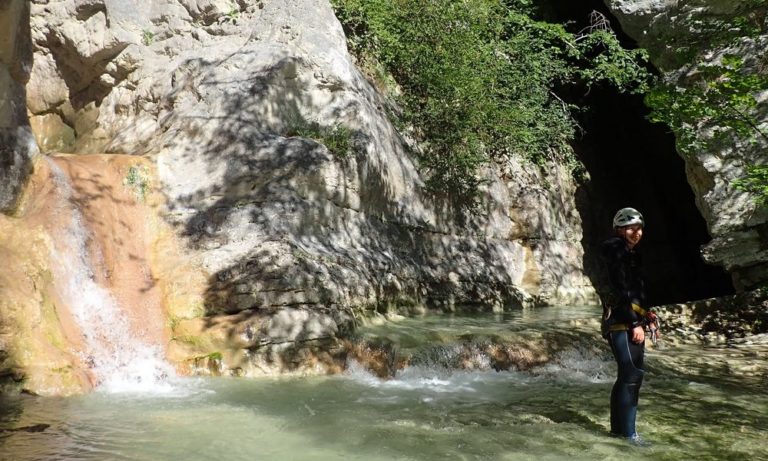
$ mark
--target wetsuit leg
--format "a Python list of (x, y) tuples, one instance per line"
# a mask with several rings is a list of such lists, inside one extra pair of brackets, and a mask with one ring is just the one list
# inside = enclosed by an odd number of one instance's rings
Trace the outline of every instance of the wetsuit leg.
[(617, 331), (609, 333), (609, 341), (613, 354), (618, 366), (618, 375), (611, 392), (611, 433), (631, 438), (636, 433), (635, 424), (640, 387), (642, 383), (644, 372), (643, 368), (644, 343), (636, 344), (632, 342), (628, 331)]

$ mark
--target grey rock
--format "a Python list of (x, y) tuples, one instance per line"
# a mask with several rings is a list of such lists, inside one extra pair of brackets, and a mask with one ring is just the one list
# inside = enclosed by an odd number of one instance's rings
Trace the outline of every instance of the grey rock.
[(741, 338), (750, 338), (749, 341), (760, 341), (768, 330), (768, 291), (764, 289), (758, 289), (723, 297), (706, 299), (680, 305), (656, 306), (654, 310), (662, 320), (662, 332), (665, 336), (668, 332), (682, 337), (689, 333), (693, 334), (692, 339), (709, 343), (741, 342)]
[[(28, 84), (27, 104), (37, 140), (46, 152), (119, 153), (149, 156), (156, 163), (159, 187), (167, 199), (166, 217), (184, 239), (195, 262), (210, 275), (205, 297), (205, 314), (212, 322), (228, 318), (238, 340), (221, 346), (238, 357), (226, 363), (264, 359), (294, 343), (344, 334), (360, 311), (432, 308), (494, 310), (545, 304), (582, 304), (595, 301), (594, 289), (582, 272), (581, 221), (574, 202), (576, 185), (565, 167), (533, 168), (521, 159), (487, 168), (479, 210), (461, 215), (427, 192), (410, 144), (387, 118), (392, 105), (359, 70), (347, 50), (345, 35), (327, 0), (272, 0), (253, 4), (220, 0), (61, 0), (56, 2), (33, 0), (31, 30), (35, 62)], [(336, 152), (333, 136), (339, 126), (349, 133), (347, 152)]]
[[(547, 173), (534, 172), (520, 160), (489, 170), (483, 212), (458, 225), (448, 208), (429, 196), (405, 142), (386, 116), (387, 102), (359, 71), (347, 51), (345, 36), (327, 1), (280, 0), (252, 6), (215, 0), (153, 1), (136, 8), (130, 1), (64, 1), (55, 3), (33, 2), (32, 33), (39, 67), (33, 71), (28, 100), (40, 144), (75, 152), (105, 152), (147, 154), (156, 159), (164, 192), (169, 200), (169, 218), (190, 238), (201, 263), (212, 275), (208, 308), (210, 313), (231, 313), (237, 310), (303, 304), (352, 306), (388, 304), (395, 300), (453, 308), (466, 304), (485, 304), (496, 307), (550, 303), (582, 303), (594, 299), (594, 292), (583, 273), (580, 222), (573, 200), (575, 186), (566, 171), (553, 165)], [(321, 131), (303, 138), (294, 135), (298, 126), (328, 131), (342, 125), (351, 133), (352, 152), (342, 157), (330, 151)], [(393, 291), (387, 273), (396, 278), (399, 288)], [(500, 177), (517, 178), (506, 184)]]
[(38, 148), (34, 140), (26, 112), (25, 95), (25, 85), (28, 81), (32, 58), (29, 24), (29, 3), (22, 0), (11, 0), (0, 3), (0, 212), (12, 212), (16, 206), (22, 187), (32, 170), (32, 160), (38, 152)]
[[(764, 138), (756, 133), (750, 140), (728, 143), (711, 143), (710, 147), (684, 157), (688, 179), (695, 194), (696, 203), (706, 221), (712, 240), (702, 248), (703, 257), (709, 263), (722, 266), (731, 274), (737, 289), (753, 289), (768, 282), (768, 208), (757, 203), (747, 194), (733, 187), (734, 180), (744, 176), (747, 166), (753, 164), (765, 164), (768, 144)], [(741, 57), (748, 72), (760, 72), (768, 40), (768, 35), (746, 38), (736, 44), (710, 39), (703, 24), (713, 20), (727, 25), (747, 4), (740, 0), (699, 0), (691, 1), (663, 0), (605, 0), (606, 4), (620, 21), (622, 29), (649, 51), (652, 63), (662, 70), (664, 80), (683, 88), (690, 84), (687, 77), (699, 71), (694, 63), (690, 61), (690, 52), (702, 56), (707, 64), (716, 64), (727, 54)], [(755, 96), (758, 102), (755, 112), (756, 122), (764, 132), (768, 126), (768, 88)], [(699, 137), (704, 140), (712, 138), (712, 132), (705, 124), (697, 127)], [(688, 49), (688, 54), (678, 52), (681, 47)]]

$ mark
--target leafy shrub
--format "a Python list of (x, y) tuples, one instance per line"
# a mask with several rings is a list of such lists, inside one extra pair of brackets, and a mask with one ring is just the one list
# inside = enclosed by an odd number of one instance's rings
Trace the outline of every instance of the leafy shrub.
[(597, 28), (579, 35), (571, 34), (561, 25), (536, 20), (529, 1), (459, 0), (332, 0), (347, 35), (349, 47), (366, 69), (375, 69), (379, 63), (391, 76), (398, 91), (394, 93), (399, 109), (396, 122), (410, 130), (418, 143), (421, 163), (432, 189), (455, 199), (471, 202), (479, 184), (478, 168), (489, 161), (503, 161), (512, 156), (521, 156), (541, 165), (550, 159), (576, 165), (568, 146), (576, 128), (570, 112), (575, 108), (558, 97), (557, 90), (574, 85), (586, 86), (601, 81), (611, 82), (624, 90), (642, 90), (648, 75), (640, 64), (645, 58), (643, 52), (623, 50), (609, 28)]
[(735, 186), (739, 189), (751, 193), (755, 197), (756, 201), (764, 206), (768, 206), (768, 166), (762, 166), (752, 165), (747, 168), (745, 176), (735, 181)]
[(148, 30), (143, 30), (142, 33), (142, 43), (146, 46), (148, 46), (152, 44), (154, 40), (154, 33)]
[[(733, 138), (748, 138), (756, 135), (768, 140), (768, 136), (759, 127), (754, 112), (757, 106), (755, 96), (759, 90), (768, 88), (768, 78), (755, 73), (744, 71), (742, 60), (736, 56), (731, 55), (723, 57), (719, 64), (701, 63), (697, 65), (697, 72), (682, 87), (675, 83), (660, 83), (651, 90), (646, 97), (646, 102), (653, 110), (650, 116), (651, 121), (666, 123), (676, 132), (678, 150), (682, 153), (689, 153), (708, 148), (715, 143), (727, 142)], [(703, 126), (712, 127), (712, 137), (704, 138), (698, 130)]]
[(352, 130), (340, 124), (332, 126), (322, 126), (317, 122), (301, 120), (297, 120), (289, 123), (284, 134), (287, 137), (300, 137), (314, 140), (314, 141), (324, 145), (330, 153), (339, 158), (344, 158), (349, 154), (353, 147), (353, 136), (354, 134)]
[[(768, 143), (768, 133), (760, 126), (757, 95), (768, 88), (768, 76), (760, 64), (747, 67), (742, 59), (734, 54), (726, 54), (716, 62), (711, 62), (707, 49), (685, 48), (689, 52), (687, 66), (689, 70), (680, 81), (658, 82), (646, 96), (646, 103), (652, 110), (649, 117), (651, 121), (665, 123), (675, 132), (678, 151), (685, 155), (738, 142), (755, 145)], [(698, 24), (697, 34), (692, 34), (702, 43), (732, 50), (741, 49), (746, 40), (755, 39), (768, 31), (768, 6), (761, 0), (743, 0), (735, 18), (707, 17), (688, 19)], [(759, 203), (768, 205), (768, 166), (747, 165), (745, 175), (734, 183), (736, 187), (752, 194)]]

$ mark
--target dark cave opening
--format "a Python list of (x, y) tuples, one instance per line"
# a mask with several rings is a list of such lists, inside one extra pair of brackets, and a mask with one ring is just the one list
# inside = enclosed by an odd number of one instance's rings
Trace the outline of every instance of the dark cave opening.
[(734, 292), (730, 277), (722, 268), (708, 265), (700, 257), (700, 248), (710, 240), (705, 221), (696, 207), (693, 192), (687, 181), (684, 162), (676, 152), (673, 135), (662, 125), (652, 124), (645, 118), (647, 111), (641, 96), (620, 94), (609, 88), (594, 88), (586, 98), (589, 110), (579, 119), (585, 132), (574, 144), (574, 149), (588, 172), (590, 179), (580, 189), (576, 201), (583, 221), (585, 264), (588, 273), (594, 273), (599, 256), (598, 245), (612, 233), (611, 222), (614, 212), (623, 207), (630, 206), (642, 211), (646, 221), (645, 236), (638, 249), (643, 256), (648, 298), (650, 305), (680, 302), (730, 294)]
[[(674, 136), (667, 127), (647, 120), (648, 109), (644, 104), (642, 95), (623, 94), (610, 87), (594, 87), (578, 98), (578, 105), (585, 109), (577, 118), (583, 131), (573, 143), (574, 150), (587, 171), (589, 179), (581, 186), (577, 196), (577, 207), (582, 219), (585, 270), (591, 278), (598, 272), (600, 243), (612, 234), (612, 217), (618, 209), (629, 206), (636, 208), (644, 214), (646, 225), (644, 238), (638, 248), (643, 258), (649, 305), (675, 303), (731, 294), (735, 291), (731, 278), (721, 267), (707, 265), (700, 256), (700, 247), (710, 241), (705, 221), (696, 206), (693, 192), (687, 181), (684, 160), (676, 153)], [(550, 0), (544, 12), (547, 20), (569, 23), (568, 28), (575, 33), (587, 26), (590, 13), (597, 10), (606, 16), (625, 47), (636, 47), (635, 43), (619, 30), (619, 24), (600, 0), (577, 2), (570, 0)]]

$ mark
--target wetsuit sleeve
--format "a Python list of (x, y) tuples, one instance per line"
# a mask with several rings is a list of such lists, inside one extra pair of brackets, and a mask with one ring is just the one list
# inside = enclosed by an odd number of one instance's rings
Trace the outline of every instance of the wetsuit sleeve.
[(602, 249), (604, 263), (607, 267), (610, 287), (615, 299), (615, 304), (613, 308), (614, 323), (622, 323), (635, 324), (641, 321), (642, 317), (631, 308), (632, 303), (641, 304), (640, 294), (633, 290), (633, 283), (630, 265), (630, 255), (624, 243), (621, 239), (612, 239), (605, 242)]

